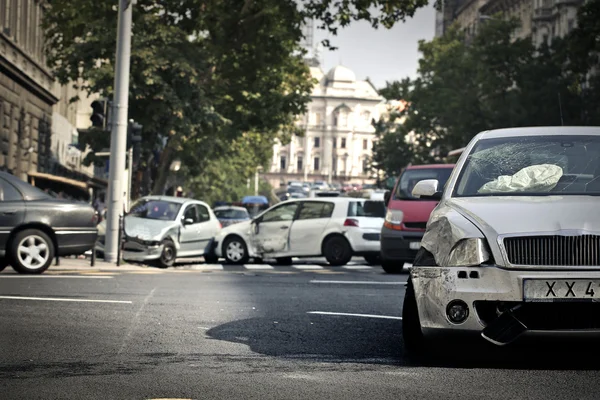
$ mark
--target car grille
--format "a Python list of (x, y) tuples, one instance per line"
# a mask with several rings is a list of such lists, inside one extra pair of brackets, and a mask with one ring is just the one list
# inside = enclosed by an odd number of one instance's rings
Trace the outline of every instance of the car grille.
[(551, 236), (512, 237), (504, 239), (504, 246), (510, 263), (514, 265), (555, 266), (600, 266), (600, 235), (560, 236), (555, 235)]
[(427, 222), (405, 222), (404, 225), (406, 228), (411, 229), (420, 229), (425, 230)]

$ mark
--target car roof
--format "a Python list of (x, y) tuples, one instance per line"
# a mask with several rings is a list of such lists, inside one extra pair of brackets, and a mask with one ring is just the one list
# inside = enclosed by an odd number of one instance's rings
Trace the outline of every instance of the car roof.
[(417, 169), (437, 169), (450, 168), (454, 168), (455, 164), (425, 164), (423, 165), (414, 165), (408, 166), (407, 165), (406, 170)]
[(18, 189), (23, 195), (25, 200), (32, 200), (47, 199), (52, 197), (44, 192), (36, 187), (5, 171), (0, 171), (0, 176)]
[(347, 203), (353, 201), (364, 201), (367, 199), (355, 197), (314, 197), (316, 198), (311, 198), (293, 199), (284, 201), (277, 204), (278, 205), (286, 203), (307, 202), (321, 202), (325, 201), (335, 203)]
[(600, 135), (600, 127), (578, 126), (555, 126), (551, 127), (530, 127), (508, 128), (490, 130), (482, 132), (478, 135), (480, 139), (486, 139), (506, 137), (529, 136), (560, 135)]
[(189, 202), (194, 202), (204, 204), (207, 204), (199, 200), (197, 200), (190, 198), (181, 197), (167, 196), (153, 195), (151, 196), (146, 196), (142, 199), (168, 201), (173, 203), (182, 204)]
[(246, 211), (247, 213), (247, 209), (243, 207), (235, 206), (221, 206), (214, 208), (214, 211), (221, 210), (231, 210)]

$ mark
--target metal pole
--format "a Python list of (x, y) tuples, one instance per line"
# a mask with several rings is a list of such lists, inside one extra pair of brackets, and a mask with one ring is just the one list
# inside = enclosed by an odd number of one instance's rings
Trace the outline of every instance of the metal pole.
[(258, 196), (259, 177), (259, 174), (258, 167), (255, 172), (255, 180), (254, 184), (255, 188), (255, 192), (254, 195), (257, 196)]
[(125, 165), (127, 130), (130, 62), (131, 42), (132, 14), (133, 0), (119, 0), (119, 9), (115, 77), (115, 92), (113, 102), (113, 114), (115, 123), (112, 127), (110, 153), (108, 207), (106, 237), (105, 260), (112, 263), (116, 262), (118, 257), (119, 241), (119, 217), (123, 211), (123, 184)]
[(131, 206), (131, 197), (132, 181), (133, 159), (133, 148), (128, 149), (128, 171), (127, 194), (126, 211), (128, 212)]

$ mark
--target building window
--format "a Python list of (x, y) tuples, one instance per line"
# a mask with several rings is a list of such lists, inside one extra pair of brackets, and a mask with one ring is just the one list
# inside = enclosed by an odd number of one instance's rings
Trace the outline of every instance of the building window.
[(313, 167), (314, 171), (319, 171), (320, 167), (320, 161), (319, 157), (315, 157), (313, 161)]
[(297, 159), (297, 171), (299, 172), (303, 170), (303, 158), (302, 156), (298, 156)]
[(371, 119), (370, 112), (368, 111), (363, 111), (362, 114), (362, 119), (364, 124), (366, 125), (370, 124), (370, 117)]
[(362, 169), (364, 174), (367, 174), (369, 170), (369, 164), (368, 159), (364, 158), (362, 162)]
[(315, 125), (320, 126), (321, 124), (321, 113), (317, 113), (319, 112), (315, 113)]
[(340, 147), (342, 148), (346, 148), (346, 138), (341, 138), (341, 143)]
[(286, 169), (286, 156), (284, 155), (283, 154), (280, 158), (280, 170), (282, 170), (282, 171)]
[(348, 113), (344, 110), (343, 110), (339, 112), (337, 120), (337, 126), (344, 127), (346, 127), (348, 124)]
[(314, 148), (319, 148), (320, 146), (320, 137), (314, 137)]
[(332, 138), (332, 145), (334, 149), (337, 147), (337, 138)]
[(363, 139), (363, 150), (367, 150), (368, 148), (368, 141), (367, 139)]

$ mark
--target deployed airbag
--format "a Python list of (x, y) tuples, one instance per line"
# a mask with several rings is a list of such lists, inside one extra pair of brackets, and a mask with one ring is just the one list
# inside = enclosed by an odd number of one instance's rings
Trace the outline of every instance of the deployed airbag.
[(529, 192), (547, 192), (551, 190), (556, 186), (563, 175), (563, 169), (558, 166), (550, 164), (542, 164), (527, 167), (522, 169), (512, 176), (504, 175), (500, 176), (496, 179), (483, 185), (478, 191), (479, 194), (492, 193)]

